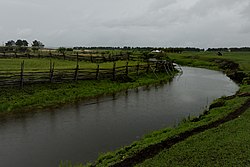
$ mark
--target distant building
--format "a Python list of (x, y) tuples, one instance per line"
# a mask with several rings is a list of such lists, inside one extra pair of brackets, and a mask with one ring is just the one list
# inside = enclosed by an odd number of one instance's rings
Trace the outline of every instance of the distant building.
[(152, 53), (161, 53), (163, 51), (157, 50), (153, 50)]

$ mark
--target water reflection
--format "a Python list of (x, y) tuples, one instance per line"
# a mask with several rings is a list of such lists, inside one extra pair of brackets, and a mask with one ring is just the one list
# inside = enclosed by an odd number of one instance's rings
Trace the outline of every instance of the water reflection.
[(75, 163), (78, 162), (85, 162), (93, 160), (102, 152), (113, 150), (121, 146), (129, 144), (145, 134), (154, 130), (178, 124), (184, 117), (190, 116), (196, 116), (203, 112), (203, 109), (214, 99), (224, 95), (232, 95), (237, 91), (238, 87), (229, 79), (219, 72), (201, 69), (191, 68), (183, 68), (183, 74), (173, 79), (171, 83), (152, 86), (147, 86), (126, 91), (106, 97), (100, 97), (85, 102), (81, 102), (44, 112), (26, 114), (21, 117), (13, 119), (0, 121), (0, 166), (39, 166), (43, 167), (58, 166), (59, 160), (70, 160)]

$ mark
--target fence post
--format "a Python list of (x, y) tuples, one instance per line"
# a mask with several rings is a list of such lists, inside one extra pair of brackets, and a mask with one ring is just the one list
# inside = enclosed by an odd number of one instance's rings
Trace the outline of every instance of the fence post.
[(91, 53), (90, 55), (90, 60), (92, 64), (93, 62), (93, 57)]
[(169, 70), (170, 75), (172, 75), (171, 69), (169, 67), (170, 62), (169, 64), (168, 62), (167, 66), (168, 72)]
[(147, 62), (147, 66), (146, 73), (149, 73), (150, 65), (148, 60)]
[(14, 52), (16, 59), (17, 57), (17, 52)]
[(51, 59), (50, 61), (50, 80), (51, 84), (53, 81), (54, 67), (55, 63), (52, 63)]
[(159, 67), (158, 60), (155, 65), (156, 72), (159, 71)]
[(52, 58), (52, 54), (50, 50), (49, 53), (50, 58)]
[(126, 64), (126, 68), (125, 73), (127, 77), (128, 75), (128, 61)]
[(79, 65), (77, 64), (75, 71), (75, 75), (74, 78), (76, 82), (78, 79), (78, 77)]
[(99, 78), (99, 72), (100, 68), (99, 70), (99, 64), (97, 65), (96, 74), (96, 80), (100, 79)]
[(113, 80), (116, 80), (116, 63), (114, 61), (113, 66)]
[(136, 67), (137, 75), (138, 77), (139, 75), (139, 70), (140, 66), (139, 61)]
[(63, 52), (64, 61), (66, 58), (65, 53)]
[(76, 62), (77, 60), (77, 67), (79, 64), (79, 55), (77, 51), (77, 57)]
[(21, 66), (20, 79), (20, 87), (23, 88), (24, 78), (23, 79), (24, 67), (24, 62), (25, 61), (21, 62)]
[(112, 52), (111, 54), (109, 54), (108, 58), (111, 63), (112, 59), (111, 56), (112, 58)]
[(172, 62), (170, 61), (171, 66), (171, 70), (174, 71), (174, 67)]

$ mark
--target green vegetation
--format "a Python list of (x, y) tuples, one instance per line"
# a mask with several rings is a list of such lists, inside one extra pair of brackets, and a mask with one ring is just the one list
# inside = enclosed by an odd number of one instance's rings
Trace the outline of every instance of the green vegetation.
[(181, 65), (186, 65), (196, 67), (200, 67), (212, 69), (219, 70), (219, 67), (217, 62), (216, 64), (216, 60), (230, 60), (240, 65), (240, 69), (248, 73), (250, 72), (250, 52), (227, 52), (223, 53), (223, 56), (218, 56), (216, 52), (185, 52), (181, 54), (175, 53), (168, 53), (167, 55), (177, 63)]
[[(249, 109), (238, 118), (222, 125), (216, 128), (208, 130), (202, 133), (193, 136), (175, 145), (171, 148), (163, 151), (156, 156), (151, 159), (146, 160), (145, 162), (137, 166), (141, 166), (145, 167), (150, 166), (226, 166), (249, 166), (250, 164), (249, 158), (250, 150), (250, 132), (249, 134), (250, 125), (249, 121), (250, 117), (250, 109)], [(240, 69), (248, 73), (250, 69), (250, 53), (225, 53), (220, 58), (224, 59), (228, 59), (233, 61), (239, 63)], [(243, 98), (235, 97), (232, 102), (225, 101), (225, 103), (221, 103), (222, 107), (215, 108), (209, 111), (217, 116), (216, 112), (225, 114), (235, 105), (239, 105), (243, 104), (239, 101), (237, 99), (243, 100)], [(213, 56), (211, 52), (210, 55), (201, 55), (198, 61), (203, 62), (206, 58), (207, 60), (218, 59), (218, 56)], [(241, 86), (240, 93), (245, 92), (250, 93), (250, 84), (245, 84)], [(176, 61), (181, 60), (178, 56), (174, 55), (173, 57), (176, 56)], [(191, 63), (192, 66), (196, 63)], [(230, 108), (226, 108), (227, 105)], [(244, 97), (246, 99), (248, 97)]]
[(136, 76), (132, 76), (133, 82), (121, 83), (108, 80), (92, 81), (78, 81), (78, 82), (55, 84), (57, 83), (45, 84), (38, 84), (25, 86), (21, 91), (19, 88), (0, 88), (1, 95), (0, 98), (0, 115), (10, 114), (14, 112), (23, 112), (28, 111), (32, 109), (44, 108), (50, 106), (54, 107), (58, 105), (91, 98), (92, 97), (100, 96), (114, 93), (123, 90), (135, 88), (140, 86), (152, 84), (167, 81), (173, 77), (165, 74), (159, 74), (159, 79), (156, 79), (153, 74), (146, 74), (139, 77)]
[[(248, 144), (250, 140), (250, 135), (249, 131), (250, 127), (249, 121), (250, 117), (250, 110), (248, 109), (245, 113), (238, 118), (221, 125), (218, 127), (193, 136), (186, 140), (177, 144), (170, 149), (167, 149), (163, 151), (158, 155), (137, 166), (249, 166), (250, 162), (248, 157), (250, 152), (250, 145)], [(204, 111), (204, 114), (196, 118), (186, 118), (177, 128), (168, 128), (156, 131), (133, 143), (129, 146), (124, 147), (112, 152), (106, 153), (100, 156), (93, 164), (96, 166), (108, 166), (116, 164), (124, 160), (129, 157), (132, 157), (142, 150), (156, 144), (171, 138), (175, 137), (184, 132), (190, 131), (198, 127), (210, 124), (218, 120), (225, 118), (228, 114), (233, 112), (242, 106), (250, 97), (238, 96), (238, 95), (244, 93), (250, 93), (250, 85), (246, 83), (241, 85), (240, 86), (240, 90), (236, 96), (231, 98), (223, 97), (214, 102), (211, 106), (214, 106), (208, 111)], [(174, 60), (178, 64), (220, 70), (227, 72), (229, 72), (233, 70), (242, 71), (249, 74), (250, 68), (250, 53), (244, 53), (240, 52), (234, 53), (228, 52), (223, 54), (223, 56), (219, 56), (214, 52), (185, 52), (181, 54), (175, 53), (168, 53), (167, 56)], [(229, 60), (239, 64), (239, 68), (235, 68), (231, 69), (226, 67)], [(87, 164), (86, 166), (91, 166), (91, 164)], [(62, 163), (60, 167), (64, 167)], [(74, 165), (80, 167), (81, 165)]]
[(137, 166), (142, 167), (156, 166), (160, 167), (167, 166), (216, 166), (220, 167), (237, 166), (250, 166), (249, 156), (250, 154), (250, 128), (250, 124), (249, 120), (250, 116), (250, 108), (245, 113), (238, 118), (232, 121), (226, 123), (216, 128), (212, 129), (191, 137), (184, 141), (175, 145), (171, 148), (163, 151), (159, 154), (153, 158), (147, 160), (143, 163)]
[[(20, 65), (23, 60), (25, 63), (25, 68), (23, 69), (28, 70), (35, 69), (48, 70), (49, 72), (50, 66), (50, 61), (55, 62), (55, 69), (63, 69), (72, 68), (70, 69), (76, 68), (76, 62), (74, 61), (65, 60), (55, 59), (48, 59), (44, 58), (44, 59), (33, 58), (31, 59), (0, 59), (0, 71), (4, 71), (13, 70), (20, 71), (21, 65)], [(97, 66), (97, 64), (88, 62), (80, 61), (79, 64), (79, 68), (94, 68), (94, 70)], [(108, 62), (106, 63), (100, 63), (100, 68), (113, 68), (113, 62)], [(116, 64), (117, 67), (121, 66), (125, 66), (127, 62), (125, 61), (117, 61)], [(133, 61), (129, 61), (129, 65), (137, 65), (138, 62)]]

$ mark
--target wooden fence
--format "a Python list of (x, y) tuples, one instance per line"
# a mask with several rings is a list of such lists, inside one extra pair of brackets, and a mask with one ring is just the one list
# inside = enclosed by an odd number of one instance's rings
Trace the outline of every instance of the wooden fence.
[(145, 64), (139, 64), (131, 66), (127, 63), (125, 66), (121, 66), (117, 67), (115, 61), (113, 64), (113, 68), (101, 68), (98, 64), (96, 68), (80, 68), (77, 62), (76, 68), (57, 69), (52, 61), (50, 63), (50, 69), (29, 69), (25, 70), (25, 62), (23, 61), (20, 66), (20, 70), (10, 70), (6, 71), (0, 70), (0, 87), (17, 86), (23, 87), (25, 83), (25, 85), (37, 83), (45, 83), (52, 82), (50, 83), (59, 82), (71, 81), (84, 80), (98, 80), (102, 79), (121, 80), (121, 81), (129, 75), (138, 75), (143, 74), (151, 72), (157, 77), (157, 72), (165, 72), (170, 75), (171, 75), (174, 68), (172, 63), (167, 61), (161, 62), (149, 62)]
[(89, 54), (85, 54), (73, 53), (69, 55), (69, 54), (54, 52), (44, 52), (46, 53), (41, 52), (33, 53), (35, 52), (27, 53), (8, 52), (0, 52), (0, 58), (52, 58), (66, 60), (72, 60), (74, 61), (78, 59), (80, 61), (88, 61), (94, 63), (109, 62), (121, 60), (135, 61), (139, 61), (139, 56), (134, 56), (127, 54), (113, 54), (115, 55), (107, 54), (99, 54), (95, 55)]

